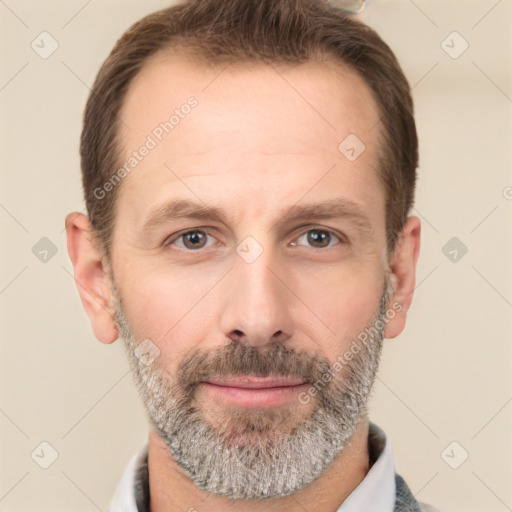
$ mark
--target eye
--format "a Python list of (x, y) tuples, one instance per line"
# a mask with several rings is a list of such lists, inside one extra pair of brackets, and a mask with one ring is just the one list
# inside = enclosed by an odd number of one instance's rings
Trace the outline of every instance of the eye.
[(205, 231), (203, 230), (195, 229), (175, 235), (168, 238), (164, 243), (165, 246), (175, 245), (181, 249), (186, 250), (193, 250), (191, 251), (202, 249), (212, 244), (213, 243), (208, 244), (208, 238), (209, 236), (214, 243), (214, 238)]
[(317, 229), (312, 229), (306, 232), (294, 240), (290, 245), (305, 245), (299, 242), (305, 240), (311, 247), (318, 248), (326, 248), (331, 246), (336, 245), (336, 241), (338, 242), (342, 242), (339, 236), (328, 230), (315, 228)]

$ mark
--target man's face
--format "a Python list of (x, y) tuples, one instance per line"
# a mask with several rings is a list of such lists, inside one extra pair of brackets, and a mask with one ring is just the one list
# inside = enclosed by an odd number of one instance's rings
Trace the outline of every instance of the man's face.
[[(302, 426), (289, 453), (298, 457), (307, 440), (318, 442), (318, 425), (329, 426), (336, 447), (329, 456), (319, 458), (317, 468), (298, 479), (294, 489), (273, 489), (274, 496), (293, 492), (316, 477), (348, 441), (363, 413), (367, 395), (375, 374), (383, 330), (353, 364), (346, 361), (324, 390), (304, 401), (313, 383), (350, 350), (359, 334), (371, 327), (386, 307), (386, 259), (385, 196), (377, 174), (378, 113), (374, 100), (362, 79), (346, 67), (311, 62), (297, 66), (241, 65), (211, 68), (183, 58), (161, 56), (146, 65), (130, 87), (120, 118), (131, 129), (120, 129), (123, 162), (151, 138), (156, 144), (121, 183), (117, 204), (111, 263), (117, 292), (116, 314), (121, 334), (129, 339), (131, 362), (155, 427), (176, 454), (185, 446), (171, 446), (180, 429), (187, 414), (202, 422), (201, 435), (216, 433), (217, 448), (230, 446), (234, 451), (250, 447), (268, 452)], [(162, 216), (163, 207), (179, 201), (181, 206), (215, 209), (217, 214), (180, 216), (176, 207)], [(264, 391), (262, 383), (269, 374), (287, 379)], [(143, 341), (152, 363), (137, 359), (136, 344)], [(178, 108), (179, 120), (168, 134), (161, 127)], [(192, 96), (197, 102), (193, 108), (179, 109)], [(262, 497), (269, 490), (259, 489), (244, 497)], [(183, 464), (203, 466), (206, 462), (183, 460)], [(173, 411), (183, 413), (180, 420)]]

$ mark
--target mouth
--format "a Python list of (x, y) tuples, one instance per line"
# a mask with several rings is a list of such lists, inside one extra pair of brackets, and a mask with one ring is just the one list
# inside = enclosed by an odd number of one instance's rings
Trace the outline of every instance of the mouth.
[(301, 385), (308, 382), (304, 379), (280, 376), (263, 377), (251, 376), (233, 376), (229, 377), (211, 379), (205, 382), (214, 385), (226, 387), (234, 387), (248, 389), (263, 389), (285, 387), (291, 387)]
[(215, 378), (201, 382), (201, 386), (212, 399), (243, 407), (271, 407), (285, 404), (298, 396), (299, 393), (307, 388), (308, 384), (307, 380), (293, 377), (273, 376), (266, 377), (246, 376), (231, 376), (229, 377)]

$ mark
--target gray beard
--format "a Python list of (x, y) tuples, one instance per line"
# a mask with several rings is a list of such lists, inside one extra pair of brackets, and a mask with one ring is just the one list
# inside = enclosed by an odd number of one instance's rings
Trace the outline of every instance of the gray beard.
[[(239, 500), (260, 500), (293, 494), (319, 477), (350, 441), (360, 421), (367, 417), (366, 406), (378, 367), (384, 336), (385, 315), (388, 295), (385, 288), (377, 311), (367, 326), (368, 331), (375, 334), (364, 344), (356, 338), (352, 341), (360, 350), (336, 373), (326, 359), (290, 349), (278, 342), (266, 350), (236, 342), (209, 351), (195, 350), (182, 360), (172, 375), (158, 364), (160, 357), (148, 366), (137, 358), (135, 350), (138, 344), (133, 335), (114, 286), (115, 317), (137, 388), (146, 408), (151, 425), (168, 447), (176, 462), (201, 489), (221, 496)], [(320, 390), (310, 398), (314, 411), (304, 417), (303, 403), (269, 410), (226, 408), (216, 425), (207, 420), (195, 397), (198, 384), (209, 377), (248, 374), (260, 376), (279, 375), (303, 378)], [(332, 377), (327, 385), (322, 377), (330, 373)]]

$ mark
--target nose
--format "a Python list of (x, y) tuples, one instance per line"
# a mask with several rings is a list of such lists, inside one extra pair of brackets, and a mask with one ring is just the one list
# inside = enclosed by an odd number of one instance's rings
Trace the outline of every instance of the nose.
[(276, 264), (270, 252), (264, 251), (256, 260), (250, 263), (235, 255), (234, 266), (230, 272), (221, 317), (221, 329), (229, 339), (257, 347), (263, 347), (278, 343), (284, 343), (292, 336), (293, 324), (290, 308), (293, 296), (282, 278), (276, 270)]

